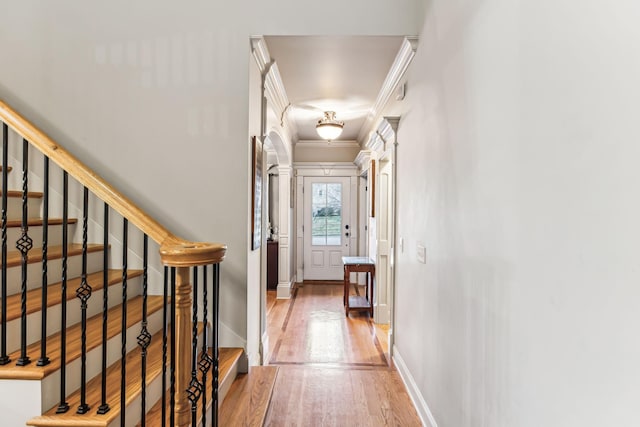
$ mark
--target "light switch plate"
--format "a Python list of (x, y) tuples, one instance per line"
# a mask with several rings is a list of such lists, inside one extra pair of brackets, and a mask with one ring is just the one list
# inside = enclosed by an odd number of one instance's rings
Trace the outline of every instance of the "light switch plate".
[(418, 242), (417, 247), (417, 256), (418, 262), (425, 264), (426, 264), (426, 249), (424, 245)]

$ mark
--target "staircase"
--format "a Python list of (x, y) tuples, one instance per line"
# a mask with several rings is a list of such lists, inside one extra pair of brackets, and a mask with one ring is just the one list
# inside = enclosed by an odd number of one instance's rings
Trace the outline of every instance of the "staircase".
[[(175, 426), (218, 425), (218, 407), (244, 363), (243, 349), (218, 348), (219, 274), (226, 249), (225, 245), (185, 241), (174, 235), (4, 103), (0, 102), (0, 120), (2, 124), (2, 220), (0, 378), (2, 425), (59, 426)], [(261, 404), (265, 413), (273, 381)], [(269, 370), (272, 381), (277, 371)]]

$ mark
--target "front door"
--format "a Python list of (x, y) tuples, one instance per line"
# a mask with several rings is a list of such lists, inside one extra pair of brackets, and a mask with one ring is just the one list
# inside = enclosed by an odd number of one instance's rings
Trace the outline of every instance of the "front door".
[(351, 232), (349, 221), (350, 181), (349, 177), (304, 177), (304, 280), (343, 280), (343, 273), (342, 256), (349, 256), (349, 236)]

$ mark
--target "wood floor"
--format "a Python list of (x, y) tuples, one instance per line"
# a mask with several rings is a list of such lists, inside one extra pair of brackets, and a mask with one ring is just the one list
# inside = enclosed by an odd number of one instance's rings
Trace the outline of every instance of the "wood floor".
[(297, 288), (291, 300), (275, 300), (275, 291), (268, 291), (267, 306), (268, 331), (270, 340), (268, 364), (280, 367), (264, 426), (421, 426), (420, 421), (396, 369), (389, 366), (387, 328), (375, 326), (367, 313), (351, 312), (348, 318), (344, 315), (342, 282), (318, 283), (312, 282)]

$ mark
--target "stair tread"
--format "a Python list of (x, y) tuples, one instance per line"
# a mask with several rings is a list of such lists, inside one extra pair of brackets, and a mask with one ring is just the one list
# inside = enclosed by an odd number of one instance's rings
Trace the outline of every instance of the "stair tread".
[(272, 366), (256, 366), (250, 368), (249, 373), (239, 375), (232, 385), (220, 409), (219, 420), (219, 425), (263, 426), (266, 417), (277, 375), (278, 367)]
[[(18, 250), (7, 252), (7, 268), (13, 267), (21, 265), (22, 255)], [(42, 248), (38, 247), (33, 247), (28, 254), (28, 264), (42, 262)], [(49, 260), (62, 258), (62, 252), (63, 246), (61, 245), (48, 246), (47, 260)], [(82, 254), (82, 244), (70, 244), (68, 247), (68, 256), (74, 256)], [(101, 244), (88, 244), (87, 249), (88, 253), (100, 251), (105, 247)], [(0, 261), (0, 268), (2, 264)]]
[[(7, 172), (12, 172), (10, 171), (14, 168), (12, 166), (8, 166), (7, 168)], [(3, 167), (1, 164), (0, 167), (0, 173), (3, 169)]]
[[(96, 412), (101, 403), (102, 378), (100, 374), (91, 379), (87, 384), (86, 402), (91, 408), (89, 413), (83, 414), (76, 414), (75, 409), (80, 405), (80, 390), (76, 391), (66, 398), (71, 410), (63, 414), (56, 414), (57, 407), (53, 407), (44, 414), (33, 418), (27, 422), (27, 425), (36, 426), (81, 426), (85, 427), (106, 426), (120, 416), (121, 363), (119, 359), (107, 368), (107, 402), (110, 408), (106, 414), (100, 415)], [(126, 371), (136, 374), (126, 375), (126, 405), (130, 404), (141, 392), (142, 379), (140, 374), (142, 365), (141, 358), (141, 348), (138, 346), (126, 355)], [(146, 378), (148, 384), (162, 374), (162, 362), (163, 332), (159, 331), (153, 335), (150, 345), (147, 349), (147, 363)], [(199, 334), (204, 330), (203, 324), (199, 322), (198, 329)]]
[[(40, 341), (33, 343), (27, 347), (27, 354), (33, 362), (27, 366), (17, 367), (14, 362), (20, 357), (20, 349), (8, 355), (12, 362), (0, 367), (0, 378), (7, 379), (39, 380), (56, 371), (60, 368), (60, 332), (47, 336), (47, 352), (51, 362), (45, 366), (36, 366), (35, 362), (40, 356)], [(66, 362), (69, 363), (81, 356), (81, 323), (66, 327), (66, 335)], [(86, 347), (88, 351), (100, 346), (102, 341), (102, 312), (87, 319), (87, 334)], [(142, 317), (142, 296), (136, 296), (128, 300), (127, 307), (127, 328), (131, 327), (140, 321)], [(109, 339), (119, 334), (121, 330), (122, 314), (121, 306), (119, 305), (108, 310), (107, 338)], [(147, 306), (148, 316), (163, 308), (163, 296), (149, 296)]]
[[(28, 226), (32, 227), (43, 226), (43, 218), (28, 218)], [(22, 219), (12, 219), (7, 221), (7, 227), (14, 228), (18, 228), (22, 226)], [(48, 225), (61, 225), (63, 222), (63, 218), (48, 218)], [(67, 221), (68, 224), (73, 224), (77, 223), (77, 218), (69, 218)]]
[[(26, 309), (27, 315), (41, 310), (42, 304), (42, 288), (36, 288), (27, 292)], [(20, 318), (21, 312), (21, 294), (20, 293), (7, 297), (7, 322)], [(60, 304), (62, 299), (61, 292), (62, 283), (58, 282), (47, 287), (47, 307), (51, 307)], [(96, 291), (103, 288), (103, 271), (98, 272), (87, 275), (87, 283), (92, 287), (92, 291)], [(69, 291), (67, 293), (67, 302), (76, 298), (75, 290), (81, 285), (81, 276), (68, 280), (67, 285)], [(123, 270), (110, 269), (108, 273), (108, 284), (112, 285), (117, 283), (121, 283)], [(130, 279), (142, 275), (142, 270), (128, 270), (128, 278)]]
[[(219, 385), (230, 379), (229, 376), (232, 371), (232, 367), (236, 364), (244, 352), (243, 348), (223, 348), (219, 348)], [(155, 426), (161, 425), (162, 415), (162, 401), (160, 398), (153, 407), (147, 412), (146, 421), (146, 425)], [(208, 408), (210, 405), (211, 394), (209, 390), (208, 395), (209, 402), (207, 404)]]
[[(16, 198), (22, 198), (22, 194), (23, 194), (21, 190), (8, 190), (7, 193), (7, 197)], [(43, 196), (43, 192), (36, 192), (28, 191), (27, 195), (28, 195), (29, 198), (42, 198)], [(0, 189), (0, 196), (2, 196), (2, 192)]]

